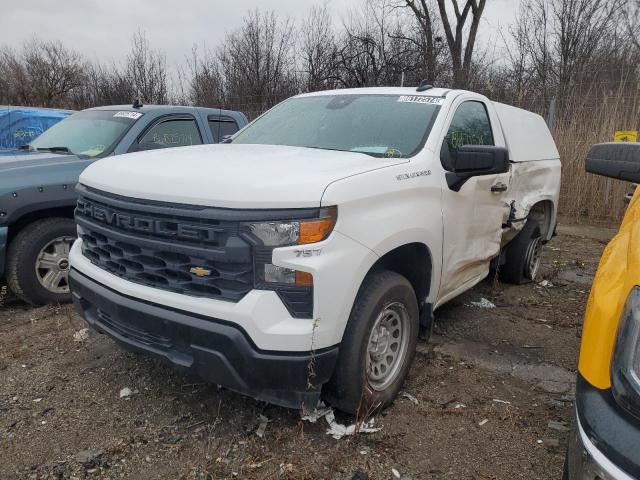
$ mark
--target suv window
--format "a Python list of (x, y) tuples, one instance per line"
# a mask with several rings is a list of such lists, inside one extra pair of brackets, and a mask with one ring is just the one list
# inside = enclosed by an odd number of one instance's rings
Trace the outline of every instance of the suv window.
[(197, 125), (194, 119), (179, 118), (181, 119), (170, 119), (157, 124), (148, 130), (139, 141), (139, 145), (151, 143), (157, 145), (157, 148), (164, 148), (197, 145), (202, 144), (201, 136)]
[(454, 116), (447, 134), (446, 140), (450, 149), (455, 149), (464, 145), (495, 145), (490, 122), (486, 108), (483, 103), (476, 101), (467, 101), (459, 106)]
[(227, 136), (236, 133), (239, 129), (236, 122), (232, 119), (223, 117), (221, 118), (209, 118), (208, 123), (215, 142), (219, 142), (223, 140)]

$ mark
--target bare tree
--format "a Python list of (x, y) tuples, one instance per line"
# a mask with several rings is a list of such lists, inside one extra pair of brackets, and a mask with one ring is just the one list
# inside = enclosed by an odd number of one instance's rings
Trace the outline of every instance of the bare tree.
[[(452, 65), (453, 83), (455, 87), (464, 87), (468, 84), (479, 23), (487, 0), (466, 0), (461, 10), (457, 0), (450, 0), (456, 17), (456, 23), (453, 29), (448, 16), (446, 5), (446, 0), (437, 0), (438, 6), (450, 53)], [(463, 34), (469, 14), (471, 14), (469, 32), (465, 43)]]
[[(487, 0), (465, 0), (461, 7), (458, 0), (437, 0), (437, 4), (440, 23), (443, 28), (449, 51), (453, 83), (454, 87), (466, 87), (469, 83), (475, 45), (480, 22)], [(410, 9), (421, 28), (425, 46), (424, 53), (427, 64), (426, 73), (428, 80), (434, 81), (437, 73), (438, 44), (440, 37), (437, 33), (436, 20), (436, 15), (431, 3), (427, 0), (404, 0), (404, 6)], [(451, 22), (447, 8), (449, 4), (452, 8), (455, 16), (455, 25)], [(464, 31), (468, 29), (468, 33), (464, 39)]]
[(435, 18), (433, 10), (427, 0), (405, 0), (405, 4), (412, 12), (420, 28), (421, 32), (420, 36), (413, 37), (412, 41), (418, 46), (424, 56), (424, 60), (425, 68), (423, 78), (434, 84), (438, 76), (438, 45), (442, 40), (440, 36), (436, 34), (437, 27), (433, 19)]
[(301, 70), (304, 75), (303, 81), (305, 90), (310, 91), (334, 88), (337, 82), (337, 49), (336, 40), (329, 11), (326, 6), (321, 7), (313, 6), (309, 15), (302, 25), (300, 50), (301, 60)]
[(402, 19), (393, 14), (394, 10), (392, 4), (386, 0), (365, 2), (360, 10), (352, 11), (347, 22), (343, 26), (344, 32), (340, 39), (338, 48), (339, 80), (341, 85), (347, 87), (356, 87), (399, 84), (402, 73), (406, 68), (416, 63), (411, 55), (415, 50), (403, 28)]
[(47, 42), (34, 38), (23, 45), (20, 53), (5, 47), (0, 53), (0, 83), (3, 87), (3, 96), (13, 103), (51, 107), (64, 106), (68, 101), (72, 93), (83, 85), (84, 79), (85, 61), (78, 53), (65, 47), (59, 42)]
[(620, 16), (628, 0), (532, 0), (522, 5), (518, 18), (516, 28), (517, 35), (514, 48), (529, 70), (532, 83), (544, 97), (557, 96), (561, 100), (569, 95), (577, 84), (593, 84), (598, 80), (620, 76), (623, 69), (628, 69), (629, 63), (624, 61), (620, 55), (622, 37)]
[(22, 105), (36, 105), (35, 100), (32, 95), (30, 80), (21, 56), (17, 54), (14, 50), (8, 47), (3, 47), (0, 51), (0, 99), (2, 103)]
[(186, 62), (191, 75), (187, 97), (191, 103), (199, 106), (218, 107), (224, 102), (224, 82), (218, 57), (211, 51), (205, 50), (204, 55), (200, 56), (195, 45), (192, 50), (192, 57)]
[(108, 65), (104, 65), (96, 63), (88, 66), (83, 87), (74, 97), (73, 105), (77, 108), (87, 108), (95, 106), (121, 104), (128, 104), (135, 98), (136, 92), (130, 78), (126, 74), (126, 72), (121, 69), (114, 63)]
[(265, 108), (284, 97), (294, 93), (296, 89), (293, 48), (294, 48), (294, 31), (292, 19), (278, 20), (274, 12), (262, 13), (256, 10), (248, 13), (241, 28), (227, 35), (226, 40), (219, 50), (218, 56), (224, 80), (227, 99), (233, 103), (250, 103), (261, 105)]
[(132, 45), (131, 50), (127, 57), (126, 70), (126, 74), (135, 92), (140, 95), (143, 102), (161, 104), (166, 103), (168, 95), (167, 88), (167, 73), (165, 56), (161, 52), (152, 50), (144, 32), (140, 30), (132, 36)]

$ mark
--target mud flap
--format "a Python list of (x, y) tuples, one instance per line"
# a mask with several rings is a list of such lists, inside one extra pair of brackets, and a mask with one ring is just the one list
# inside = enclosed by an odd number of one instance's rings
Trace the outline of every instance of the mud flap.
[(420, 314), (419, 321), (419, 339), (426, 342), (430, 339), (433, 330), (434, 320), (433, 305), (430, 303), (425, 303), (422, 307)]

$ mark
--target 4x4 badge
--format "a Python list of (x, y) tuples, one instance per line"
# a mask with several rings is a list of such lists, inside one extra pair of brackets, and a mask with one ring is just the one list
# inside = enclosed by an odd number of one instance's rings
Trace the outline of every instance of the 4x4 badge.
[(193, 267), (188, 271), (193, 274), (199, 277), (210, 276), (211, 274), (211, 270), (203, 268), (204, 267)]

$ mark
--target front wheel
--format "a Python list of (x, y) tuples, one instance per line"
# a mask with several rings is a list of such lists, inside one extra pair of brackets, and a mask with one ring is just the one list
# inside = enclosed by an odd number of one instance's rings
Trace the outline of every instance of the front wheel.
[(360, 290), (353, 308), (344, 334), (334, 375), (325, 388), (325, 397), (333, 406), (347, 413), (366, 415), (391, 404), (399, 391), (407, 375), (415, 353), (419, 326), (418, 307), (415, 292), (407, 279), (399, 274), (388, 271), (381, 271), (368, 276)]
[(76, 227), (74, 221), (68, 218), (49, 218), (35, 221), (22, 229), (12, 240), (8, 250), (7, 275), (8, 285), (15, 295), (28, 303), (35, 305), (66, 302), (70, 300), (70, 293), (68, 280), (70, 248), (76, 236)]

